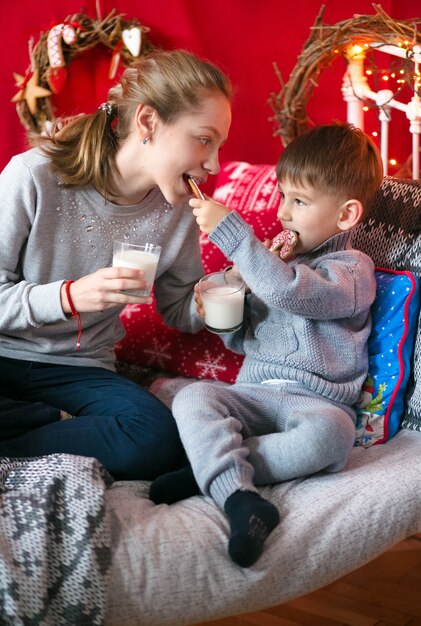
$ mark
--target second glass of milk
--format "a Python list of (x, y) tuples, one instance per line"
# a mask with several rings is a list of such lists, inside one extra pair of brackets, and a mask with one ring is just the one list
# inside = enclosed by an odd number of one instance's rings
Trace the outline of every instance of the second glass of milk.
[(159, 258), (161, 251), (161, 247), (150, 243), (140, 245), (124, 242), (114, 241), (113, 254), (113, 266), (140, 269), (144, 271), (144, 278), (150, 285), (149, 289), (137, 290), (128, 290), (122, 292), (130, 295), (141, 296), (148, 296), (150, 295), (156, 272)]
[(236, 331), (241, 327), (243, 320), (245, 284), (239, 275), (229, 271), (222, 271), (207, 275), (200, 279), (199, 284), (203, 306), (205, 310), (205, 323), (208, 330), (215, 333), (226, 333)]

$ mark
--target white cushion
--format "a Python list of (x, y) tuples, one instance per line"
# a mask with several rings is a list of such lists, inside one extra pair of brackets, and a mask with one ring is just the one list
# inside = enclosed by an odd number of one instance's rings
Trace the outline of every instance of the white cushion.
[(154, 505), (148, 498), (149, 482), (117, 483), (105, 493), (113, 532), (113, 552), (106, 622), (107, 626), (180, 626), (256, 610), (282, 603), (317, 589), (363, 565), (406, 537), (421, 531), (421, 433), (405, 430), (387, 443), (367, 449), (353, 448), (347, 467), (340, 474), (322, 474), (261, 489), (262, 493), (279, 507), (282, 521), (269, 537), (262, 557), (250, 569), (243, 569), (232, 563), (227, 554), (228, 524), (225, 516), (208, 497), (195, 497), (173, 505)]

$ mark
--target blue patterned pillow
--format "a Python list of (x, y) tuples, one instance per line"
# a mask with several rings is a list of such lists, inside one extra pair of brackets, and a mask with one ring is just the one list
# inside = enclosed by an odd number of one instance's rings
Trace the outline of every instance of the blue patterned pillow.
[(385, 442), (396, 434), (403, 419), (405, 395), (411, 371), (411, 365), (417, 327), (417, 321), (420, 304), (419, 279), (411, 272), (390, 270), (377, 268), (376, 272), (377, 292), (376, 299), (372, 307), (372, 329), (369, 340), (369, 371), (356, 407), (357, 417), (357, 431), (355, 445), (367, 447)]

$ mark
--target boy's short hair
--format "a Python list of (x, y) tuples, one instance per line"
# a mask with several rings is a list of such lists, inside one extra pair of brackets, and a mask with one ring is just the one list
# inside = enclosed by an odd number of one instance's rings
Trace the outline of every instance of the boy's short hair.
[(364, 211), (363, 218), (368, 215), (383, 177), (383, 166), (378, 148), (368, 135), (351, 124), (338, 122), (333, 124), (317, 126), (292, 141), (285, 149), (279, 159), (276, 170), (277, 177), (280, 182), (287, 180), (294, 184), (306, 183), (324, 193), (337, 196), (341, 203), (353, 198), (361, 201)]

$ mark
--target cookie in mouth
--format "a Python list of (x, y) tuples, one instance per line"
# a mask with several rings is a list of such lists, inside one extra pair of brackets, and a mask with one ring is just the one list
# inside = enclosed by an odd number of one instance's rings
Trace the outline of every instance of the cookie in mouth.
[(189, 191), (189, 193), (192, 193), (196, 198), (200, 199), (205, 200), (205, 198), (198, 185), (195, 179), (191, 175), (187, 174), (183, 174), (183, 179)]
[(290, 230), (283, 230), (277, 235), (273, 239), (270, 247), (270, 251), (274, 252), (278, 252), (281, 259), (285, 259), (291, 257), (294, 253), (294, 249), (298, 243), (299, 237), (297, 232)]

